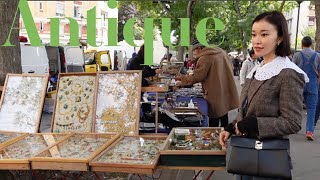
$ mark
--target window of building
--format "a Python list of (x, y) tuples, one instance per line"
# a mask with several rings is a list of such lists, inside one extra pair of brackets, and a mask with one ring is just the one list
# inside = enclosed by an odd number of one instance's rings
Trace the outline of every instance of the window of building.
[(102, 27), (106, 27), (106, 23), (107, 15), (106, 13), (101, 13), (101, 25)]
[(43, 22), (40, 22), (40, 31), (43, 31), (44, 29), (44, 27)]
[(41, 13), (43, 10), (43, 2), (39, 2), (39, 9)]
[(23, 33), (27, 32), (26, 29), (25, 25), (23, 21), (21, 21), (21, 30), (19, 30)]
[(65, 9), (64, 11), (65, 5), (65, 4), (61, 2), (57, 2), (56, 7), (56, 16), (57, 16), (63, 17), (64, 15), (64, 13)]
[(64, 36), (64, 24), (59, 24), (59, 34), (60, 36)]
[(310, 26), (314, 26), (315, 24), (315, 17), (309, 17), (309, 20), (308, 25)]
[(80, 18), (81, 16), (81, 10), (80, 6), (75, 5), (74, 8), (74, 17), (76, 18)]

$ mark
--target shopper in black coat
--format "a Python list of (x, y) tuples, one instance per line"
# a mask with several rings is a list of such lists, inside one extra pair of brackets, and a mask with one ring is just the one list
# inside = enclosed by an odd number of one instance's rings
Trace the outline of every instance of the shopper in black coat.
[(137, 56), (133, 58), (130, 64), (130, 70), (142, 70), (142, 87), (147, 86), (149, 85), (148, 81), (145, 78), (151, 77), (162, 72), (162, 69), (153, 69), (149, 66), (147, 65), (143, 65), (144, 63), (144, 46), (143, 44), (140, 48), (140, 49)]

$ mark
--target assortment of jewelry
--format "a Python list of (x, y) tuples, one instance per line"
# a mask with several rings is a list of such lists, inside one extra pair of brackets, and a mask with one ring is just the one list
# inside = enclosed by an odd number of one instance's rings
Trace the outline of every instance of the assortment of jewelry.
[(174, 134), (172, 138), (171, 138), (169, 142), (170, 142), (169, 150), (214, 150), (219, 151), (223, 149), (219, 143), (219, 136), (220, 130), (216, 129), (174, 129)]
[(0, 143), (2, 143), (14, 138), (19, 136), (23, 134), (19, 133), (14, 133), (4, 132), (0, 132)]
[(66, 135), (60, 134), (29, 134), (29, 135), (22, 139), (6, 147), (0, 151), (0, 159), (24, 159), (32, 157), (36, 155), (42, 151), (55, 143), (61, 138), (65, 136)]
[(95, 83), (95, 76), (86, 75), (88, 76), (64, 76), (60, 77), (59, 82), (59, 86), (57, 96), (56, 111), (55, 111), (53, 131), (58, 133), (61, 132), (91, 132), (92, 126), (92, 117), (94, 101)]
[(202, 97), (203, 94), (201, 86), (200, 88), (198, 87), (193, 87), (191, 88), (181, 88), (175, 91), (174, 96), (197, 96), (195, 97), (199, 96)]
[(98, 162), (112, 163), (127, 164), (154, 164), (156, 160), (156, 156), (159, 154), (159, 150), (163, 144), (165, 140), (153, 139), (144, 139), (140, 137), (124, 137), (122, 140), (111, 149), (105, 152), (102, 156), (97, 159)]
[(139, 89), (141, 86), (141, 78), (140, 73), (126, 72), (124, 73), (113, 73), (99, 74), (98, 81), (99, 81), (97, 98), (96, 121), (95, 127), (95, 131), (99, 133), (112, 132), (116, 133), (120, 132), (126, 135), (132, 135), (136, 134), (137, 130), (137, 125), (139, 118), (139, 105), (140, 94)]
[(84, 159), (88, 158), (99, 148), (110, 140), (112, 136), (110, 135), (102, 136), (104, 135), (85, 135), (75, 134), (73, 135), (67, 139), (46, 151), (36, 156), (37, 157), (44, 157), (65, 158), (79, 158)]
[(27, 132), (31, 133), (36, 131), (38, 127), (37, 125), (39, 112), (41, 104), (41, 100), (45, 93), (42, 89), (48, 84), (44, 83), (46, 77), (23, 76), (19, 76), (9, 75), (8, 77), (3, 99), (3, 102), (1, 106), (0, 115), (1, 123), (0, 130), (10, 131)]

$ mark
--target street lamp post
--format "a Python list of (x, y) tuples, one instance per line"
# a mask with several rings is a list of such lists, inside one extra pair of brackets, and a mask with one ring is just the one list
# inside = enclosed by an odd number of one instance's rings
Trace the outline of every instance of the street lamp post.
[(295, 53), (297, 49), (297, 45), (298, 31), (299, 24), (300, 12), (300, 6), (303, 1), (304, 0), (296, 0), (296, 1), (298, 4), (298, 11), (297, 24), (296, 31), (295, 46)]

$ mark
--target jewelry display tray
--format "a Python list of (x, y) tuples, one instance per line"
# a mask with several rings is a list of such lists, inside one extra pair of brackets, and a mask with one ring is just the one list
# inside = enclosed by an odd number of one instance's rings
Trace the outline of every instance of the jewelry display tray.
[[(158, 163), (159, 158), (160, 154), (159, 151), (162, 147), (167, 136), (159, 135), (156, 136), (152, 135), (141, 135), (139, 136), (122, 136), (115, 142), (90, 162), (91, 171), (95, 171), (106, 172), (104, 171), (113, 172), (131, 173), (146, 174), (153, 174)], [(114, 158), (110, 160), (113, 156)]]
[[(199, 169), (208, 169), (209, 166), (211, 170), (211, 167), (223, 169), (226, 165), (226, 148), (214, 149), (215, 150), (209, 149), (199, 149), (201, 150), (195, 149), (192, 150), (188, 149), (174, 149), (170, 147), (175, 136), (175, 129), (182, 129), (196, 131), (201, 131), (214, 133), (221, 132), (224, 128), (210, 127), (182, 127), (180, 128), (173, 128), (167, 138), (163, 147), (160, 151), (160, 156), (159, 165), (163, 167), (164, 166), (187, 167), (185, 166), (195, 167), (199, 167)], [(190, 143), (194, 144), (194, 140)]]
[(54, 170), (77, 171), (89, 171), (89, 162), (102, 151), (110, 145), (119, 138), (120, 134), (107, 134), (81, 133), (76, 133), (46, 149), (34, 157), (30, 158), (32, 169), (45, 170)]
[(33, 134), (25, 134), (9, 142), (6, 142), (6, 144), (0, 148), (0, 169), (11, 170), (30, 170), (30, 158), (36, 155), (40, 152), (54, 144), (62, 140), (70, 135), (65, 133), (63, 134), (41, 133), (35, 133)]
[(8, 144), (10, 144), (10, 142), (14, 142), (14, 141), (23, 137), (25, 137), (23, 136), (27, 134), (25, 133), (14, 132), (4, 131), (0, 131), (0, 148), (6, 146)]

